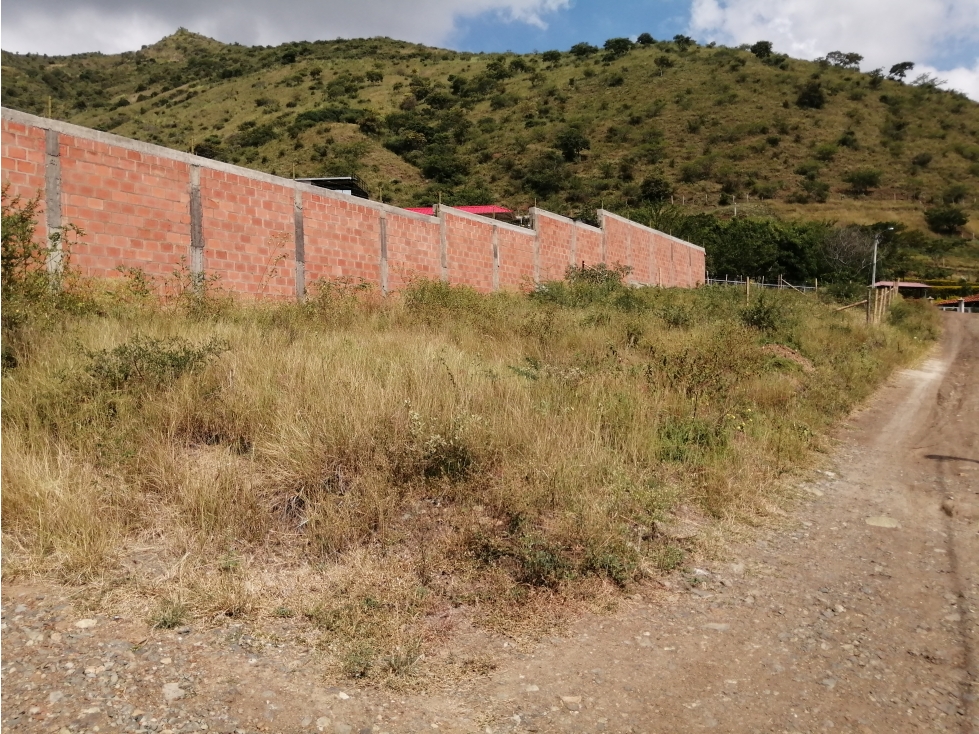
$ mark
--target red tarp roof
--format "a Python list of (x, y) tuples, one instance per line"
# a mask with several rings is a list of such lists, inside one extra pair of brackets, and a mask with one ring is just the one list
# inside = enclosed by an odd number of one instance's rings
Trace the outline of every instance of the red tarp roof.
[[(502, 214), (513, 215), (512, 210), (495, 205), (476, 205), (474, 206), (458, 206), (453, 208), (472, 214), (483, 215)], [(422, 207), (407, 208), (407, 210), (417, 213), (432, 216), (434, 212), (434, 206)]]

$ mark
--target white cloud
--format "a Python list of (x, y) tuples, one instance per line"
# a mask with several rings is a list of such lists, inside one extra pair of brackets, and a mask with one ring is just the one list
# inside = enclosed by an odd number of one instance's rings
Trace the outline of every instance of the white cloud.
[(918, 69), (929, 71), (949, 81), (948, 88), (955, 88), (979, 100), (979, 58), (973, 67), (961, 66), (948, 70), (935, 71), (929, 60), (940, 56), (948, 45), (958, 42), (972, 48), (979, 47), (979, 3), (974, 0), (693, 0), (690, 32), (700, 38), (735, 45), (763, 40), (770, 40), (777, 51), (796, 57), (812, 59), (835, 50), (861, 53), (865, 58), (861, 68), (889, 67), (900, 61), (915, 61)]
[(165, 3), (134, 0), (8, 0), (4, 4), (2, 49), (17, 52), (64, 54), (98, 50), (110, 54), (154, 43), (180, 26), (227, 42), (272, 45), (288, 41), (383, 36), (435, 45), (443, 44), (451, 35), (459, 19), (492, 12), (507, 20), (546, 28), (546, 15), (568, 7), (569, 0), (360, 0), (289, 0), (279, 3), (256, 0), (205, 2), (198, 0), (169, 0)]
[(945, 71), (940, 70), (928, 65), (916, 65), (913, 75), (925, 73), (946, 81), (946, 84), (942, 85), (942, 89), (953, 89), (968, 95), (971, 99), (979, 101), (979, 56), (971, 68), (962, 66)]

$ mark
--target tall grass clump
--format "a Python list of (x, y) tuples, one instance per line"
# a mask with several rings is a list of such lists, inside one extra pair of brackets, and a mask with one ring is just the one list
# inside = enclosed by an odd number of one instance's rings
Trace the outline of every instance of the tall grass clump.
[(179, 606), (181, 619), (259, 616), (293, 608), (336, 662), (338, 674), (398, 678), (415, 674), (422, 649), (445, 633), (438, 611), (465, 605), (480, 624), (519, 625), (549, 602), (628, 586), (643, 576), (679, 567), (699, 541), (668, 532), (677, 519), (705, 528), (716, 522), (756, 522), (779, 497), (779, 477), (805, 463), (829, 426), (896, 368), (915, 358), (935, 335), (935, 315), (913, 303), (898, 303), (889, 324), (873, 328), (798, 293), (765, 294), (745, 306), (743, 292), (721, 288), (682, 290), (628, 287), (623, 271), (585, 268), (527, 294), (482, 295), (464, 287), (420, 281), (387, 300), (357, 283), (324, 283), (303, 304), (223, 302), (216, 310), (170, 300), (131, 309), (132, 288), (96, 288), (95, 308), (61, 311), (56, 329), (48, 320), (23, 319), (3, 376), (3, 546), (6, 578), (45, 577), (101, 585), (103, 603), (141, 608), (150, 623), (167, 626)]

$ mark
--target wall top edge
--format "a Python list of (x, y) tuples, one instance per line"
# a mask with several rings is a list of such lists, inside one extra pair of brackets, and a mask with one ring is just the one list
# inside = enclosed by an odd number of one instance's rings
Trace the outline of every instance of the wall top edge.
[(484, 216), (467, 212), (445, 205), (438, 205), (439, 216), (443, 211), (449, 214), (483, 224), (494, 225), (500, 228), (529, 236), (536, 236), (536, 230), (530, 229), (506, 222), (491, 219)]
[(577, 220), (536, 207), (532, 207), (530, 211), (533, 216), (542, 216), (558, 220), (564, 223), (577, 227), (583, 228), (597, 233), (601, 233), (601, 229), (582, 221)]
[(677, 243), (705, 253), (704, 248), (679, 238), (639, 223), (611, 212), (600, 208), (598, 212), (600, 219), (608, 217), (641, 229), (667, 238)]
[(115, 146), (128, 150), (184, 163), (190, 165), (301, 191), (326, 199), (330, 199), (431, 223), (438, 223), (438, 218), (407, 211), (398, 207), (367, 199), (362, 199), (290, 179), (203, 157), (151, 143), (147, 143), (111, 133), (100, 131), (66, 122), (38, 116), (0, 106), (0, 116), (4, 120), (49, 130), (79, 138)]
[(541, 216), (560, 221), (567, 224), (574, 224), (574, 220), (565, 216), (536, 207), (531, 207), (529, 211), (532, 217), (536, 218), (536, 217)]

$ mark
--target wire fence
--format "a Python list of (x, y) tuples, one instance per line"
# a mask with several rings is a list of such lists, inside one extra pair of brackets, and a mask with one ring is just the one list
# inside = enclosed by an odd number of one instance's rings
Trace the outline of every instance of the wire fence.
[[(780, 276), (775, 282), (767, 281), (763, 278), (757, 279), (750, 279), (751, 287), (781, 289), (791, 289), (800, 292), (818, 292), (818, 281), (813, 285), (796, 285), (791, 283)], [(732, 278), (725, 276), (722, 278), (713, 278), (709, 276), (705, 279), (707, 285), (746, 287), (746, 279), (742, 278)]]

